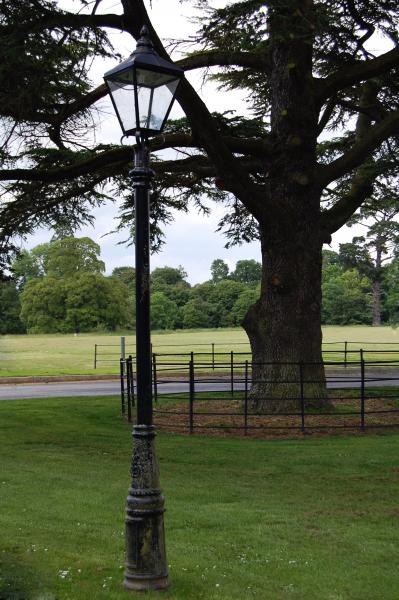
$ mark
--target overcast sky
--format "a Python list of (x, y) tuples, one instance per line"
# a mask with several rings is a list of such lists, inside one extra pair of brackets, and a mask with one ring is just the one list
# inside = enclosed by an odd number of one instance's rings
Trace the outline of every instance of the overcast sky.
[[(229, 249), (224, 248), (225, 240), (221, 234), (216, 232), (217, 224), (224, 211), (221, 207), (215, 207), (211, 216), (198, 215), (194, 210), (188, 214), (175, 213), (175, 221), (164, 229), (166, 242), (161, 252), (152, 256), (151, 268), (167, 265), (176, 267), (182, 265), (188, 273), (188, 278), (191, 283), (197, 283), (210, 278), (210, 265), (215, 258), (222, 258), (233, 268), (237, 260), (252, 258), (260, 261), (260, 250), (258, 242)], [(101, 255), (106, 264), (108, 274), (115, 266), (134, 265), (134, 248), (119, 244), (128, 237), (122, 233), (105, 235), (116, 227), (117, 206), (106, 205), (95, 210), (95, 227), (85, 227), (76, 232), (76, 236), (89, 236), (101, 245)], [(161, 38), (165, 41), (171, 38), (186, 38), (195, 31), (195, 25), (189, 21), (194, 15), (192, 2), (181, 2), (177, 0), (152, 0), (152, 6), (147, 2), (149, 13), (153, 23)], [(208, 83), (204, 86), (199, 73), (189, 73), (188, 77), (205, 101), (210, 110), (223, 111), (233, 109), (242, 114), (246, 111), (245, 99), (238, 93), (218, 91), (214, 85)], [(107, 99), (101, 102), (101, 118), (98, 141), (111, 142), (119, 142), (121, 135), (119, 124)], [(125, 34), (114, 32), (109, 34), (116, 49), (126, 58), (134, 48), (136, 43)], [(39, 230), (24, 243), (24, 247), (30, 248), (40, 243), (49, 241), (52, 235), (51, 231)], [(103, 73), (116, 63), (102, 60), (95, 64), (92, 75), (94, 85), (101, 83)], [(354, 229), (343, 228), (334, 236), (332, 246), (336, 250), (340, 242), (350, 241), (356, 233)], [(120, 3), (115, 0), (108, 0), (104, 5), (102, 12), (119, 12)], [(59, 4), (66, 8), (76, 7), (78, 3), (71, 0), (60, 0)], [(171, 117), (178, 117), (184, 115), (177, 103)], [(224, 6), (227, 2), (214, 0), (213, 6)]]

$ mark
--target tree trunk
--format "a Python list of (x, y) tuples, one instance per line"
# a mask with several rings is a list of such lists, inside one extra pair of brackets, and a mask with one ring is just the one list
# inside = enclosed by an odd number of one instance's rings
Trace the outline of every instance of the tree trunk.
[(262, 236), (262, 249), (263, 273), (261, 297), (248, 311), (244, 319), (243, 326), (248, 335), (251, 345), (253, 364), (253, 384), (249, 394), (249, 407), (252, 412), (269, 413), (298, 412), (301, 407), (301, 390), (303, 394), (305, 406), (327, 409), (330, 405), (327, 396), (321, 345), (322, 340), (321, 325), (321, 244), (311, 243), (299, 235), (276, 244), (267, 233)]
[(378, 279), (377, 281), (373, 281), (372, 288), (373, 301), (372, 308), (372, 326), (381, 326), (381, 287), (380, 282)]
[[(261, 296), (257, 303), (249, 309), (243, 323), (251, 344), (253, 359), (253, 383), (250, 393), (250, 407), (256, 412), (290, 412), (299, 410), (302, 389), (306, 404), (326, 408), (328, 404), (321, 346), (321, 260), (320, 201), (321, 193), (315, 176), (317, 127), (319, 110), (313, 88), (312, 65), (314, 3), (310, 0), (298, 0), (286, 4), (272, 3), (269, 20), (271, 69), (271, 136), (273, 140), (273, 156), (267, 170), (269, 192), (263, 213), (259, 219), (263, 269)], [(301, 388), (301, 372), (304, 384)]]
[(382, 267), (382, 249), (381, 244), (377, 242), (376, 245), (375, 275), (372, 285), (372, 326), (381, 326), (381, 284), (380, 280)]

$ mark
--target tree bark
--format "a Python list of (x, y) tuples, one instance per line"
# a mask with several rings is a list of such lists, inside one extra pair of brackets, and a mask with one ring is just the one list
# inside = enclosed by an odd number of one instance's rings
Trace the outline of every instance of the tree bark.
[(269, 21), (271, 69), (271, 136), (274, 151), (268, 175), (269, 188), (268, 200), (260, 220), (263, 274), (260, 300), (249, 309), (243, 323), (251, 344), (253, 359), (253, 383), (250, 393), (250, 408), (257, 412), (290, 412), (300, 409), (300, 370), (303, 376), (303, 391), (307, 404), (325, 408), (328, 404), (321, 346), (321, 249), (320, 202), (321, 192), (316, 176), (316, 145), (319, 111), (313, 86), (312, 67), (313, 27), (313, 3), (309, 0), (300, 0), (283, 8), (274, 2)]
[(372, 286), (372, 295), (373, 299), (372, 308), (372, 326), (381, 326), (381, 285), (379, 280), (373, 281)]
[(377, 243), (376, 246), (375, 274), (376, 275), (372, 283), (372, 326), (381, 326), (381, 281), (380, 281), (382, 265), (382, 249), (381, 244)]
[(321, 325), (321, 244), (316, 242), (309, 243), (310, 232), (303, 231), (290, 239), (273, 240), (268, 231), (262, 234), (262, 251), (263, 273), (261, 297), (248, 311), (244, 319), (243, 325), (251, 344), (253, 364), (253, 382), (249, 395), (249, 407), (252, 412), (263, 413), (273, 413), (296, 412), (301, 409), (301, 386), (303, 393), (305, 406), (328, 409), (330, 405), (327, 396), (325, 377), (321, 347), (322, 340)]

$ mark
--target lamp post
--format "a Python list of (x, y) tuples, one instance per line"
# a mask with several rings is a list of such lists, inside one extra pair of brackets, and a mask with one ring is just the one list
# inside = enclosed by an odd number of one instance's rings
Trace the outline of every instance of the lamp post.
[(132, 480), (127, 499), (126, 520), (126, 566), (124, 584), (126, 588), (134, 590), (146, 590), (163, 589), (168, 586), (168, 573), (166, 559), (163, 516), (164, 510), (164, 500), (159, 487), (159, 472), (154, 443), (155, 429), (153, 425), (150, 326), (150, 228), (149, 224), (150, 210), (149, 196), (153, 172), (149, 167), (148, 137), (161, 133), (169, 115), (183, 71), (170, 62), (163, 59), (156, 53), (149, 38), (148, 29), (144, 25), (135, 50), (128, 59), (103, 75), (124, 135), (136, 137), (134, 169), (129, 173), (132, 177), (135, 197), (136, 312), (136, 366), (137, 417), (133, 432), (133, 449), (131, 470)]

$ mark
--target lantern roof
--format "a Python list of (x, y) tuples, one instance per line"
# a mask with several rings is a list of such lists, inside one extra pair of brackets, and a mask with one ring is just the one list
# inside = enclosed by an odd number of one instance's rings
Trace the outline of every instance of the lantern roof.
[(137, 68), (148, 69), (153, 71), (165, 73), (181, 78), (185, 72), (171, 62), (160, 57), (154, 48), (153, 44), (149, 36), (149, 32), (147, 26), (143, 26), (141, 30), (139, 39), (135, 50), (128, 58), (118, 65), (104, 74), (104, 79), (110, 79), (127, 70)]

